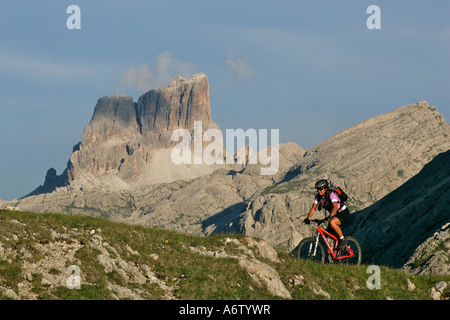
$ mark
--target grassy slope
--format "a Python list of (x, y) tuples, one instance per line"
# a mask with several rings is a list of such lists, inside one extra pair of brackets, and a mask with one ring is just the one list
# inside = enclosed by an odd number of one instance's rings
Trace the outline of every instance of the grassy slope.
[[(100, 251), (86, 245), (91, 239), (93, 230), (120, 253), (123, 259), (136, 265), (149, 265), (156, 277), (172, 288), (173, 296), (178, 299), (279, 299), (270, 293), (264, 285), (256, 283), (248, 273), (240, 267), (237, 259), (212, 257), (194, 253), (189, 247), (201, 248), (213, 251), (224, 247), (224, 238), (230, 237), (243, 240), (245, 235), (218, 235), (211, 237), (200, 237), (181, 234), (168, 231), (116, 223), (107, 220), (83, 216), (72, 216), (64, 214), (38, 214), (23, 212), (0, 211), (0, 256), (0, 299), (9, 298), (2, 289), (10, 288), (19, 293), (18, 287), (26, 283), (31, 286), (31, 291), (40, 299), (112, 299), (111, 283), (140, 292), (141, 296), (146, 299), (165, 299), (163, 290), (150, 281), (140, 284), (125, 281), (116, 271), (107, 272), (97, 259)], [(294, 259), (284, 252), (279, 252), (280, 264), (259, 258), (265, 263), (275, 268), (293, 299), (326, 299), (313, 291), (319, 288), (328, 293), (331, 299), (430, 299), (430, 289), (439, 281), (450, 281), (448, 276), (434, 275), (412, 276), (398, 270), (381, 267), (381, 289), (369, 290), (366, 285), (368, 277), (367, 266), (352, 267), (326, 264), (322, 265)], [(79, 265), (82, 272), (83, 279), (80, 290), (69, 290), (65, 285), (52, 285), (44, 282), (39, 274), (34, 274), (32, 279), (24, 280), (25, 276), (24, 263), (38, 263), (46, 258), (41, 251), (37, 250), (37, 244), (45, 245), (54, 241), (81, 244), (72, 261), (67, 260), (63, 269), (53, 268), (49, 272), (57, 275), (66, 273), (66, 268), (70, 265)], [(238, 254), (237, 245), (226, 245), (226, 251), (230, 254)], [(417, 288), (412, 291), (407, 291), (407, 279), (411, 280)], [(72, 234), (70, 238), (60, 238), (55, 240), (54, 233), (63, 234)], [(126, 254), (128, 246), (139, 254)], [(294, 280), (303, 277), (303, 282)], [(449, 289), (443, 293), (448, 296)], [(30, 297), (20, 296), (23, 300)]]

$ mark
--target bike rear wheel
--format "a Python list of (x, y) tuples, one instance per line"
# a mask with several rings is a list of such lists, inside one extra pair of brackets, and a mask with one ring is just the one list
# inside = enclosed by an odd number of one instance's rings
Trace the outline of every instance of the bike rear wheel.
[(337, 261), (342, 264), (359, 265), (360, 265), (362, 257), (362, 254), (361, 247), (357, 239), (351, 236), (345, 237), (347, 243), (345, 248), (345, 252), (349, 252), (347, 248), (349, 248), (353, 251), (354, 255), (352, 257), (343, 259), (338, 259)]
[(307, 260), (311, 260), (316, 262), (323, 263), (325, 260), (325, 251), (323, 246), (320, 242), (318, 243), (317, 244), (317, 248), (315, 251), (316, 242), (314, 237), (307, 237), (300, 242), (297, 248), (297, 257), (298, 259)]

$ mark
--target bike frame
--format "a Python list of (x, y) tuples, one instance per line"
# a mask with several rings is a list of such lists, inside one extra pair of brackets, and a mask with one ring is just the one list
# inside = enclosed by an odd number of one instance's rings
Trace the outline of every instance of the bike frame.
[[(337, 237), (332, 234), (328, 232), (319, 224), (316, 230), (316, 244), (314, 250), (314, 256), (316, 253), (317, 245), (319, 241), (319, 237), (322, 236), (322, 238), (329, 251), (330, 254), (332, 255), (333, 259), (337, 260), (349, 258), (354, 256), (354, 253), (352, 249), (347, 245), (344, 247), (347, 249), (348, 255), (342, 255), (338, 256), (338, 251), (337, 247), (338, 241)], [(331, 247), (327, 240), (327, 237), (333, 238), (334, 242), (334, 248)]]

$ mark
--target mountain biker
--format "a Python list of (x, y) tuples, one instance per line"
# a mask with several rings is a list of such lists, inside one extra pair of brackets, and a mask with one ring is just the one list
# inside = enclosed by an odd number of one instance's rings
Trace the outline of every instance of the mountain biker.
[(318, 192), (314, 199), (314, 202), (307, 216), (303, 221), (306, 225), (310, 223), (310, 219), (315, 212), (318, 205), (320, 211), (320, 206), (326, 210), (330, 212), (331, 219), (328, 226), (329, 232), (333, 233), (337, 235), (339, 240), (338, 247), (339, 249), (343, 249), (346, 245), (346, 241), (341, 229), (348, 221), (350, 214), (349, 209), (343, 204), (341, 204), (339, 197), (336, 193), (329, 190), (329, 184), (327, 180), (322, 179), (316, 182), (315, 187)]

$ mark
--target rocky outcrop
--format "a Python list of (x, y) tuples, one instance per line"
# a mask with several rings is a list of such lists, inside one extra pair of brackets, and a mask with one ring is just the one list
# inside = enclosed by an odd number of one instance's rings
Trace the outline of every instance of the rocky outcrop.
[(241, 255), (236, 255), (228, 254), (224, 248), (214, 251), (209, 251), (203, 248), (189, 247), (190, 250), (195, 253), (218, 258), (230, 258), (238, 260), (239, 266), (245, 270), (250, 275), (254, 281), (260, 285), (266, 286), (269, 292), (275, 296), (285, 299), (290, 299), (291, 295), (280, 278), (276, 270), (271, 266), (257, 259), (255, 255), (269, 259), (274, 262), (279, 263), (278, 255), (274, 249), (264, 241), (257, 241), (251, 238), (246, 238), (247, 246), (243, 245), (239, 240), (229, 238), (224, 239), (225, 247), (229, 242), (237, 245)]
[(450, 275), (450, 223), (446, 223), (429, 238), (416, 248), (413, 254), (402, 268), (408, 272), (418, 274), (426, 274), (430, 273), (435, 274), (443, 274)]
[(54, 168), (50, 168), (47, 172), (46, 176), (45, 177), (44, 184), (40, 186), (33, 191), (29, 194), (24, 197), (47, 193), (51, 193), (57, 189), (57, 188), (66, 186), (68, 185), (68, 181), (67, 170), (64, 171), (61, 175), (57, 175), (57, 173), (55, 169)]
[[(38, 234), (29, 232), (29, 229), (37, 228), (12, 219), (8, 223), (19, 225), (14, 230), (7, 233), (12, 238), (4, 237), (0, 243), (0, 259), (3, 263), (12, 264), (12, 260), (18, 261), (20, 273), (17, 277), (16, 289), (5, 286), (5, 282), (0, 276), (0, 292), (10, 299), (17, 300), (22, 299), (33, 300), (42, 298), (33, 288), (37, 283), (45, 287), (48, 292), (61, 288), (80, 289), (81, 284), (86, 285), (91, 285), (80, 268), (85, 268), (83, 262), (84, 256), (79, 252), (94, 250), (98, 253), (96, 257), (98, 264), (103, 269), (105, 274), (116, 273), (121, 281), (110, 280), (107, 286), (113, 299), (124, 299), (141, 300), (151, 297), (151, 293), (145, 290), (135, 289), (130, 289), (129, 285), (137, 284), (141, 287), (147, 283), (152, 283), (162, 291), (161, 299), (174, 299), (173, 288), (169, 287), (165, 282), (157, 278), (153, 270), (146, 264), (137, 264), (129, 259), (130, 256), (141, 255), (136, 251), (132, 250), (129, 246), (121, 247), (112, 245), (103, 239), (101, 229), (82, 230), (77, 228), (69, 229), (65, 228), (64, 232), (58, 232), (50, 226), (41, 226), (42, 229), (49, 233), (49, 239), (34, 238)], [(17, 243), (24, 240), (26, 237), (29, 245), (19, 249), (9, 242)], [(30, 240), (25, 234), (33, 234)], [(79, 269), (77, 274), (70, 268)]]
[(75, 188), (88, 189), (101, 188), (112, 190), (130, 189), (138, 186), (172, 181), (178, 178), (194, 178), (211, 172), (217, 167), (211, 166), (197, 166), (190, 168), (184, 165), (170, 166), (170, 152), (166, 152), (175, 144), (171, 140), (173, 130), (181, 128), (194, 132), (194, 121), (201, 121), (203, 130), (219, 127), (211, 120), (208, 77), (200, 72), (188, 79), (177, 77), (167, 87), (149, 91), (140, 97), (136, 104), (131, 97), (122, 94), (100, 98), (95, 106), (92, 118), (83, 133), (81, 142), (74, 146), (66, 171), (58, 177), (52, 168), (47, 175), (44, 185), (37, 188), (30, 195), (52, 192), (59, 187), (70, 185)]

